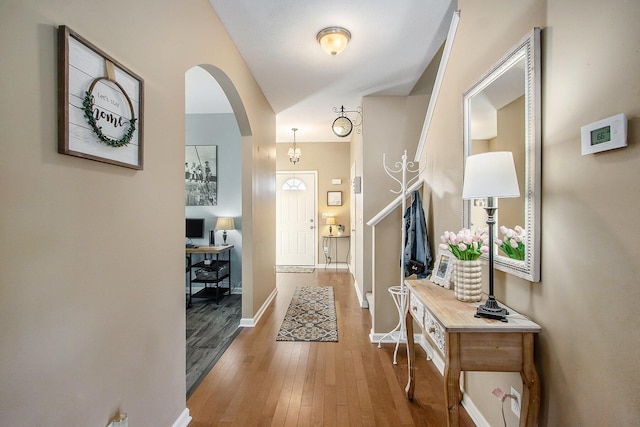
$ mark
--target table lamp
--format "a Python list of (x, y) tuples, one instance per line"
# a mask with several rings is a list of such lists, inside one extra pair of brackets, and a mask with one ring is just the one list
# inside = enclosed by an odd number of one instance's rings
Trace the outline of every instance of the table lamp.
[(495, 215), (497, 208), (494, 203), (496, 198), (508, 198), (520, 196), (513, 156), (511, 152), (488, 152), (467, 157), (466, 162), (462, 195), (462, 199), (487, 199), (486, 207), (489, 238), (489, 295), (486, 303), (478, 307), (475, 316), (496, 319), (507, 322), (506, 316), (509, 312), (504, 308), (499, 306), (494, 296), (494, 235)]
[(227, 240), (227, 230), (231, 230), (235, 229), (234, 222), (234, 218), (218, 217), (215, 229), (218, 230), (223, 230), (223, 245), (227, 245), (226, 238)]
[(329, 225), (329, 236), (332, 236), (332, 226), (336, 224), (336, 222), (335, 217), (327, 217), (326, 220), (326, 224)]

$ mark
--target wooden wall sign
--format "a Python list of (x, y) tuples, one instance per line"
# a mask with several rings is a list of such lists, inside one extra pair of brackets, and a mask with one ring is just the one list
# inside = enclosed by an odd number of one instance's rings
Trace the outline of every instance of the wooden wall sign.
[(65, 154), (140, 170), (143, 169), (143, 96), (144, 82), (141, 78), (66, 26), (59, 26), (58, 34), (58, 152)]

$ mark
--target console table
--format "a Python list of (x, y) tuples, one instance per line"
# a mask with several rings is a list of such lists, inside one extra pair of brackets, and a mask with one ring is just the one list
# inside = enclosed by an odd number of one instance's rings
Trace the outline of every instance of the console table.
[(520, 372), (524, 386), (522, 396), (520, 426), (533, 426), (537, 424), (540, 402), (540, 382), (534, 363), (534, 336), (542, 330), (540, 326), (509, 308), (508, 322), (474, 317), (477, 307), (484, 302), (476, 303), (467, 303), (456, 300), (452, 291), (436, 285), (427, 280), (406, 280), (409, 296), (409, 306), (406, 314), (407, 348), (409, 375), (406, 391), (408, 399), (413, 399), (415, 382), (413, 361), (415, 357), (413, 330), (413, 318), (419, 324), (428, 339), (445, 361), (444, 382), (448, 426), (459, 426), (459, 404), (462, 399), (459, 382), (460, 371), (489, 371)]
[(334, 263), (336, 270), (338, 267), (338, 244), (341, 239), (346, 239), (347, 243), (347, 249), (345, 259), (345, 263), (349, 269), (350, 242), (350, 235), (323, 235), (323, 248), (327, 248), (324, 252), (325, 260), (325, 270), (327, 265), (331, 264), (331, 250), (334, 245), (335, 247), (335, 259)]
[[(222, 297), (227, 292), (231, 295), (231, 273), (230, 252), (234, 245), (222, 245), (218, 246), (203, 246), (192, 248), (186, 247), (186, 272), (188, 276), (189, 292), (188, 306), (190, 306), (193, 298), (215, 298), (217, 304), (221, 295), (219, 293), (219, 284), (222, 280), (227, 279), (229, 285), (227, 289), (223, 289)], [(204, 254), (206, 259), (195, 264), (192, 263), (192, 254)], [(204, 283), (205, 287), (193, 295), (192, 291), (192, 283)], [(215, 255), (215, 259), (207, 259), (207, 254)], [(215, 284), (215, 289), (206, 285), (211, 283)], [(197, 269), (196, 276), (193, 278), (193, 269)], [(219, 258), (226, 253), (226, 257)]]

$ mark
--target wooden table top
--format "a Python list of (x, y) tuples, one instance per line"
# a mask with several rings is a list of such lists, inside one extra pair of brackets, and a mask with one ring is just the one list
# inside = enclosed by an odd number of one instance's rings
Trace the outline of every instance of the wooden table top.
[(474, 316), (478, 306), (484, 304), (487, 296), (483, 296), (483, 301), (473, 303), (463, 302), (456, 299), (453, 290), (436, 285), (426, 279), (420, 280), (406, 280), (405, 283), (424, 304), (449, 332), (531, 332), (536, 333), (540, 331), (541, 327), (523, 315), (499, 302), (500, 306), (505, 308), (509, 311), (508, 322), (485, 318), (478, 318)]
[(207, 246), (201, 246), (193, 248), (186, 248), (186, 253), (207, 253), (218, 254), (226, 251), (233, 248), (235, 245), (229, 244), (230, 245)]

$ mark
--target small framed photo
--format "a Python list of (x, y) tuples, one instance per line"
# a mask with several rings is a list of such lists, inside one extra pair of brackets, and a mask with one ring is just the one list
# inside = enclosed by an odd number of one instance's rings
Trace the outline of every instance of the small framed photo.
[(435, 283), (447, 289), (451, 289), (451, 276), (453, 268), (454, 262), (453, 256), (450, 252), (446, 251), (438, 251), (433, 270), (431, 276), (430, 280)]
[(342, 206), (342, 192), (340, 191), (328, 191), (327, 194), (327, 205), (330, 206)]

